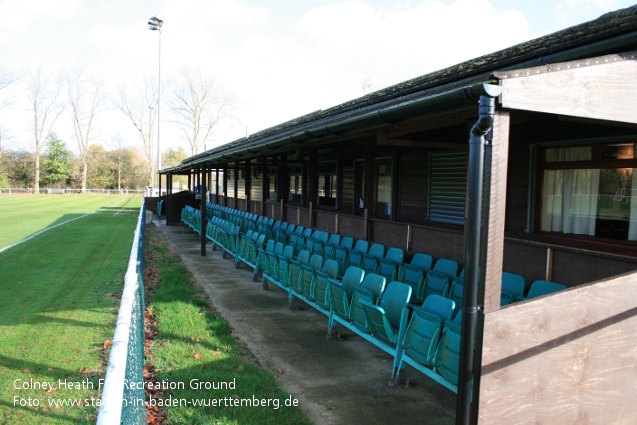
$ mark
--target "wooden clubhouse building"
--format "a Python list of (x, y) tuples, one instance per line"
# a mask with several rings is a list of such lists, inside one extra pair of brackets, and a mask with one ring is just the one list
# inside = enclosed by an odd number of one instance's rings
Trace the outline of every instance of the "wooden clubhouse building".
[[(475, 287), (477, 303), (462, 310), (477, 317), (477, 335), (473, 357), (473, 422), (481, 424), (629, 424), (637, 418), (637, 163), (637, 5), (603, 15), (597, 19), (377, 91), (326, 110), (317, 111), (184, 160), (179, 166), (163, 170), (169, 193), (164, 198), (167, 224), (179, 223), (181, 209), (186, 205), (201, 207), (206, 201), (296, 224), (405, 249), (406, 259), (418, 252), (456, 260), (465, 267), (465, 287)], [(501, 307), (501, 277), (503, 270), (524, 276), (528, 285), (538, 279), (564, 283), (569, 289)], [(172, 194), (172, 177), (188, 174), (191, 190)], [(202, 202), (195, 192), (196, 187), (209, 188)]]

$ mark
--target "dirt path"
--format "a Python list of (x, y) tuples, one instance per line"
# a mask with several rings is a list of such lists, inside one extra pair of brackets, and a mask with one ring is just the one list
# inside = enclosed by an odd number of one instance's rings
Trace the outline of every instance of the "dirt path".
[(416, 371), (407, 369), (412, 388), (391, 387), (387, 385), (392, 366), (392, 357), (358, 336), (345, 330), (342, 341), (326, 340), (327, 317), (309, 306), (301, 303), (301, 309), (293, 311), (287, 308), (287, 294), (273, 284), (268, 292), (263, 290), (260, 282), (252, 282), (252, 271), (235, 268), (233, 260), (223, 259), (220, 250), (213, 251), (208, 243), (206, 257), (201, 256), (200, 239), (187, 232), (184, 227), (158, 225), (161, 231), (205, 290), (217, 310), (233, 326), (233, 334), (243, 342), (261, 365), (275, 375), (280, 386), (292, 394), (316, 425), (337, 424), (394, 425), (424, 423), (431, 425), (450, 425), (454, 423), (455, 409), (455, 394)]

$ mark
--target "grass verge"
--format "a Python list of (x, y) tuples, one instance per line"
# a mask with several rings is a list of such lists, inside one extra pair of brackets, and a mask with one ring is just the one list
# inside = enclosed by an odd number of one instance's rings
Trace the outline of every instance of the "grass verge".
[[(43, 233), (37, 237), (0, 253), (0, 263), (2, 267), (0, 310), (0, 424), (77, 424), (94, 422), (100, 391), (99, 380), (104, 368), (107, 342), (112, 337), (116, 315), (141, 200), (131, 197), (121, 211), (103, 210)], [(67, 198), (67, 206), (59, 212), (60, 216), (76, 214), (73, 202)], [(117, 201), (111, 198), (111, 204)]]
[(294, 405), (294, 399), (278, 387), (273, 375), (262, 369), (250, 358), (249, 354), (233, 336), (230, 325), (216, 312), (205, 294), (194, 281), (190, 273), (170, 249), (158, 230), (153, 225), (146, 228), (146, 262), (145, 283), (156, 281), (156, 287), (151, 283), (150, 292), (147, 296), (148, 316), (152, 317), (155, 327), (151, 332), (155, 337), (149, 347), (148, 365), (158, 382), (170, 383), (177, 388), (152, 394), (156, 404), (170, 403), (171, 407), (159, 406), (165, 413), (165, 424), (220, 425), (256, 424), (263, 425), (277, 425), (310, 424), (309, 420), (299, 407)]

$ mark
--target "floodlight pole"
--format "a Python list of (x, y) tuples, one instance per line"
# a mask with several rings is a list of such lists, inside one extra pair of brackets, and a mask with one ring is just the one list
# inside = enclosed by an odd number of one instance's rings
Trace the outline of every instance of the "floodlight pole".
[(156, 161), (157, 165), (158, 181), (158, 188), (159, 192), (157, 196), (161, 196), (161, 176), (160, 172), (161, 168), (161, 160), (160, 137), (161, 117), (160, 113), (161, 97), (161, 28), (163, 24), (163, 21), (155, 16), (153, 16), (148, 20), (149, 29), (155, 31), (159, 31), (159, 40), (158, 63), (158, 90), (157, 113), (157, 157)]

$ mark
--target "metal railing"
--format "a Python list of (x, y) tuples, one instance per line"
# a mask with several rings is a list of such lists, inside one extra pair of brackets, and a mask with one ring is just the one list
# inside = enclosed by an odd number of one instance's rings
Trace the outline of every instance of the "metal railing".
[(98, 425), (128, 424), (147, 424), (147, 419), (143, 373), (144, 359), (144, 295), (143, 272), (145, 260), (144, 251), (144, 233), (146, 222), (145, 201), (141, 207), (133, 242), (122, 296), (105, 379), (97, 422)]
[(27, 194), (31, 195), (38, 194), (58, 194), (62, 195), (79, 194), (94, 194), (117, 195), (142, 195), (146, 193), (146, 191), (142, 189), (85, 189), (83, 192), (82, 189), (58, 188), (41, 188), (37, 189), (31, 188), (0, 188), (0, 195), (10, 195)]

